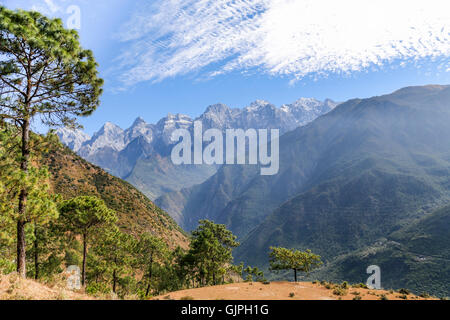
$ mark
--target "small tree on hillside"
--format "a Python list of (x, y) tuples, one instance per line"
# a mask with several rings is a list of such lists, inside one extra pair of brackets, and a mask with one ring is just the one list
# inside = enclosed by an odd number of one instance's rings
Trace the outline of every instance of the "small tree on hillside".
[(155, 237), (148, 233), (144, 233), (140, 238), (135, 248), (135, 261), (136, 265), (144, 271), (142, 280), (146, 283), (146, 291), (145, 296), (147, 297), (149, 295), (152, 283), (152, 279), (153, 275), (154, 265), (161, 263), (163, 259), (167, 256), (168, 252), (167, 246), (163, 240), (159, 238)]
[(294, 270), (294, 279), (297, 283), (297, 271), (308, 273), (313, 269), (321, 265), (322, 263), (319, 256), (311, 252), (309, 249), (303, 252), (298, 250), (290, 249), (279, 247), (270, 247), (270, 269), (275, 271), (282, 270)]
[(122, 276), (130, 267), (133, 256), (133, 250), (135, 245), (135, 241), (133, 237), (120, 231), (115, 225), (114, 227), (108, 228), (103, 232), (102, 232), (96, 240), (96, 244), (94, 248), (94, 251), (105, 264), (107, 270), (106, 271), (110, 273), (112, 281), (112, 291), (117, 294), (117, 285)]
[[(0, 120), (5, 120), (15, 125), (20, 131), (20, 144), (21, 156), (17, 164), (24, 176), (29, 170), (31, 148), (30, 139), (30, 126), (33, 122), (38, 120), (49, 126), (60, 126), (75, 125), (75, 117), (89, 115), (97, 108), (102, 90), (103, 80), (98, 78), (97, 65), (91, 51), (85, 50), (80, 46), (77, 31), (65, 29), (61, 20), (48, 18), (37, 12), (29, 12), (21, 10), (12, 11), (0, 6)], [(26, 277), (26, 256), (25, 227), (28, 222), (27, 217), (29, 191), (24, 184), (18, 195), (17, 223), (17, 271), (22, 277)]]
[(86, 262), (89, 238), (94, 229), (98, 229), (102, 227), (114, 224), (117, 220), (115, 212), (107, 207), (103, 200), (96, 197), (88, 196), (81, 196), (65, 201), (61, 204), (60, 211), (61, 216), (60, 219), (62, 225), (67, 227), (67, 230), (73, 232), (82, 236), (83, 251), (82, 266), (82, 285), (85, 285), (86, 275)]
[(254, 281), (264, 281), (264, 275), (263, 271), (256, 267), (247, 266), (243, 271), (242, 273), (244, 276), (244, 272), (246, 274), (245, 281), (253, 282)]

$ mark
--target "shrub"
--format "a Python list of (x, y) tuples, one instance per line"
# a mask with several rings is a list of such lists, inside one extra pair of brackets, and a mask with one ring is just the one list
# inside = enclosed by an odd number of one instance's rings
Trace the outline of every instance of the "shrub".
[(387, 296), (385, 294), (381, 294), (380, 296), (380, 300), (389, 300)]
[(290, 294), (289, 292), (289, 297), (293, 298), (295, 295), (295, 293), (291, 292)]
[(357, 295), (352, 299), (355, 300), (361, 300), (362, 299), (361, 296)]
[(110, 286), (104, 283), (98, 283), (94, 282), (88, 284), (85, 290), (88, 295), (92, 295), (107, 294), (111, 291)]
[(333, 294), (339, 296), (343, 296), (347, 294), (347, 290), (344, 289), (340, 287), (336, 287), (333, 291)]
[(195, 299), (191, 296), (184, 296), (179, 299), (181, 300), (193, 300)]
[(410, 293), (411, 292), (407, 289), (402, 288), (402, 290), (401, 288), (398, 292), (401, 294), (405, 295), (409, 295)]
[(341, 288), (346, 289), (350, 288), (349, 287), (349, 285), (347, 281), (345, 281), (341, 284)]
[(407, 300), (407, 298), (408, 298), (406, 294), (398, 296), (398, 298), (402, 299)]
[(430, 298), (430, 296), (427, 292), (423, 292), (420, 296), (420, 297), (425, 298)]

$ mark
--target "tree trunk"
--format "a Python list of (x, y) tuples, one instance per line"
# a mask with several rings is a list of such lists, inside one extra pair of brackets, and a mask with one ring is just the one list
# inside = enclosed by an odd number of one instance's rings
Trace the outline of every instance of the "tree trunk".
[(19, 220), (17, 223), (17, 271), (20, 276), (24, 278), (26, 277), (26, 254), (25, 249), (26, 251), (25, 234), (25, 222)]
[(148, 296), (150, 291), (152, 275), (153, 256), (153, 251), (150, 256), (150, 264), (148, 278), (148, 285), (146, 291), (146, 296)]
[(117, 280), (116, 273), (116, 269), (114, 269), (113, 274), (113, 292), (116, 293), (116, 286)]
[(297, 282), (297, 271), (295, 268), (294, 271), (295, 282)]
[(34, 244), (34, 257), (35, 273), (34, 277), (36, 281), (39, 277), (39, 253), (38, 238), (37, 227), (35, 224), (34, 233), (35, 237)]
[[(19, 206), (18, 204), (19, 215), (17, 223), (17, 272), (21, 277), (26, 278), (26, 251), (25, 232), (26, 218), (27, 190), (21, 189), (19, 196)], [(28, 164), (30, 151), (29, 148), (29, 128), (30, 124), (28, 119), (24, 119), (22, 126), (21, 153), (22, 157), (21, 164), (21, 169), (24, 173), (28, 171)]]
[(87, 249), (87, 235), (85, 232), (83, 235), (83, 253), (82, 270), (82, 280), (81, 278), (82, 286), (86, 285), (85, 284), (86, 276), (86, 267)]

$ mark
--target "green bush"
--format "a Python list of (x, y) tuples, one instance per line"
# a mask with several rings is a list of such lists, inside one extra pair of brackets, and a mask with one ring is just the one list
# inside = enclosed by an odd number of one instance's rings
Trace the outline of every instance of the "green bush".
[(111, 289), (110, 286), (105, 283), (98, 283), (94, 282), (88, 284), (85, 291), (89, 295), (95, 295), (106, 294), (110, 293)]
[(407, 289), (402, 288), (402, 290), (401, 288), (398, 292), (401, 294), (405, 295), (409, 295), (410, 293), (411, 292)]
[(343, 296), (347, 294), (347, 290), (342, 288), (343, 287), (337, 287), (333, 290), (333, 294), (339, 296)]

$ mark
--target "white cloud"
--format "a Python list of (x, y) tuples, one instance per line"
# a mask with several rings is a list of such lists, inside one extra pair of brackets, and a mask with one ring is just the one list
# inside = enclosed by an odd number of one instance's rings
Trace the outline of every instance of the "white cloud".
[(119, 39), (127, 43), (127, 49), (119, 59), (124, 84), (130, 85), (143, 81), (157, 81), (170, 77), (197, 72), (207, 72), (211, 77), (225, 72), (255, 70), (277, 76), (287, 76), (295, 80), (310, 75), (316, 76), (365, 70), (374, 66), (381, 66), (393, 60), (419, 60), (425, 58), (448, 58), (450, 54), (450, 0), (339, 0), (152, 0), (150, 4), (140, 6), (139, 10), (124, 27)]

